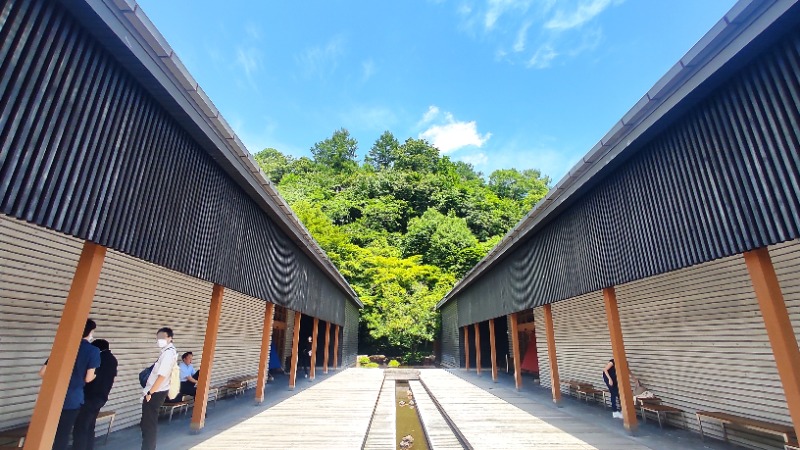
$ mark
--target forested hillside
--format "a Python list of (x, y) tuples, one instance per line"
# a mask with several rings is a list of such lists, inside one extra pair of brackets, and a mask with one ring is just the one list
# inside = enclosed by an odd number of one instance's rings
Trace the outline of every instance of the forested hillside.
[(361, 351), (403, 355), (413, 360), (422, 351), (429, 351), (440, 323), (433, 307), (470, 268), (484, 256), (548, 190), (550, 179), (534, 169), (519, 170), (514, 168), (496, 171), (486, 177), (464, 162), (452, 161), (424, 140), (410, 138), (401, 143), (388, 130), (374, 142), (363, 162), (356, 161), (358, 143), (343, 129), (311, 147), (313, 158), (293, 158), (274, 149), (266, 149), (255, 155), (259, 164), (333, 262), (354, 288), (365, 305), (361, 325)]

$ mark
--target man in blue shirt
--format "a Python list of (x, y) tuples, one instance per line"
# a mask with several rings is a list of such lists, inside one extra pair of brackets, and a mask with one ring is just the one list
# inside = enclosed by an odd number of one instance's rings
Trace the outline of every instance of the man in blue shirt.
[(182, 355), (182, 359), (179, 364), (181, 385), (180, 389), (180, 393), (184, 395), (196, 396), (196, 386), (198, 382), (199, 371), (195, 371), (192, 364), (193, 356), (193, 352), (187, 352)]
[[(84, 385), (95, 379), (95, 371), (101, 364), (100, 350), (89, 343), (94, 339), (92, 333), (96, 326), (94, 320), (88, 319), (86, 323), (73, 370), (71, 376), (56, 433), (53, 445), (53, 450), (63, 450), (67, 449), (74, 424), (84, 400)], [(39, 372), (40, 377), (44, 377), (47, 365), (46, 361)]]

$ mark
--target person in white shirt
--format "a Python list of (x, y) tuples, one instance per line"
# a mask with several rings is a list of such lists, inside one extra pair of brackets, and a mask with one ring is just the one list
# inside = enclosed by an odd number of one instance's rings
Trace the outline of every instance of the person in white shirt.
[(193, 352), (187, 352), (182, 355), (181, 362), (179, 363), (181, 387), (180, 388), (180, 393), (184, 395), (196, 396), (196, 386), (198, 382), (199, 374), (199, 370), (195, 371), (192, 363), (193, 357)]
[(165, 326), (157, 331), (157, 345), (161, 350), (160, 356), (154, 365), (143, 390), (141, 427), (142, 433), (142, 450), (155, 450), (156, 446), (158, 427), (158, 414), (160, 408), (166, 400), (169, 389), (172, 370), (177, 362), (177, 351), (173, 343), (173, 331)]

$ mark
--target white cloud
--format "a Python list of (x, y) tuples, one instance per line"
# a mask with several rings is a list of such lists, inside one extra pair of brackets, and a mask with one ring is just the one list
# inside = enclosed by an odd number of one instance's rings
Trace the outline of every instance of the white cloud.
[(241, 67), (248, 79), (251, 79), (254, 74), (260, 69), (260, 52), (255, 47), (238, 47), (236, 50), (236, 63)]
[(304, 75), (308, 77), (316, 76), (320, 78), (326, 78), (328, 74), (336, 70), (340, 58), (344, 53), (346, 41), (342, 35), (336, 35), (323, 45), (308, 48), (295, 58), (303, 71)]
[(611, 0), (589, 0), (587, 1), (581, 1), (574, 10), (569, 12), (562, 10), (557, 11), (553, 18), (546, 22), (544, 28), (555, 30), (567, 30), (579, 27), (595, 17), (612, 4)]
[(527, 67), (539, 69), (550, 67), (551, 63), (558, 55), (558, 54), (549, 44), (545, 44), (537, 49), (537, 50), (527, 62)]
[(520, 28), (517, 34), (517, 37), (513, 47), (514, 52), (520, 52), (524, 51), (526, 43), (528, 31), (532, 24), (532, 21), (526, 21)]
[(362, 62), (362, 83), (368, 80), (375, 74), (376, 70), (374, 62), (371, 59), (366, 61)]
[(428, 128), (419, 134), (419, 137), (428, 141), (443, 153), (450, 153), (467, 146), (481, 147), (491, 138), (491, 133), (480, 134), (477, 129), (477, 125), (475, 121), (457, 121), (450, 112), (441, 112), (438, 107), (430, 105), (419, 124), (431, 124)]
[(485, 165), (488, 161), (488, 156), (484, 153), (479, 153), (471, 155), (465, 155), (458, 158), (459, 160), (472, 165), (476, 167)]

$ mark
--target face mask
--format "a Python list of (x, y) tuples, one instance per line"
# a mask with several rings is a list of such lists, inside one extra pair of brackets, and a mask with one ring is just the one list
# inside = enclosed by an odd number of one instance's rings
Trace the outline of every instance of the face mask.
[(167, 346), (168, 343), (166, 339), (158, 339), (157, 342), (157, 344), (159, 348), (163, 348)]
[(95, 340), (95, 336), (94, 338), (93, 333), (90, 333), (87, 339), (90, 343), (94, 341)]

